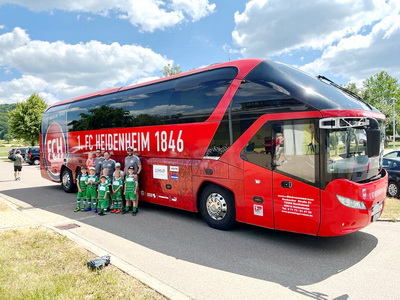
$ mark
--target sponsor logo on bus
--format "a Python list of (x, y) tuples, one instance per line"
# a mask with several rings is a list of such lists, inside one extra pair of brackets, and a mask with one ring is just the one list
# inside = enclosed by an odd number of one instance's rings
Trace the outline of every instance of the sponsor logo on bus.
[(164, 165), (153, 165), (153, 178), (158, 179), (168, 180), (168, 167)]
[(48, 128), (46, 134), (43, 148), (45, 152), (44, 160), (47, 168), (47, 171), (50, 177), (55, 180), (60, 180), (60, 175), (61, 167), (64, 163), (64, 159), (66, 158), (66, 140), (61, 127), (57, 122), (52, 122)]
[(263, 206), (261, 205), (254, 205), (254, 215), (261, 216), (263, 216)]
[(170, 171), (173, 172), (179, 172), (179, 166), (170, 166)]

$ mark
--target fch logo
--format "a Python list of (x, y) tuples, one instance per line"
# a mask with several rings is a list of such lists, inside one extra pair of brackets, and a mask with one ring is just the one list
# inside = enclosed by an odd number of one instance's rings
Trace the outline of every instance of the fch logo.
[(45, 157), (47, 169), (49, 174), (53, 179), (58, 180), (60, 175), (61, 167), (64, 162), (66, 155), (66, 144), (65, 137), (63, 133), (62, 129), (58, 123), (54, 122), (50, 124), (47, 130), (43, 148), (44, 148), (46, 155)]

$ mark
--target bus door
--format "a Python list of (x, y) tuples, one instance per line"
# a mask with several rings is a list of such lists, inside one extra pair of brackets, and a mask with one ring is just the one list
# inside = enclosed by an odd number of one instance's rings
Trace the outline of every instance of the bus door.
[(274, 228), (273, 215), (272, 173), (271, 168), (271, 159), (272, 143), (270, 126), (268, 124), (264, 124), (254, 135), (242, 150), (240, 155), (243, 162), (244, 174), (243, 178), (244, 178), (245, 222), (256, 225), (270, 228)]
[(320, 222), (320, 207), (321, 203), (320, 199), (319, 178), (319, 147), (318, 138), (316, 134), (316, 120), (290, 120), (292, 121), (271, 122), (271, 129), (272, 138), (275, 142), (275, 148), (272, 155), (272, 164), (274, 216), (274, 221), (275, 229), (316, 235), (318, 231)]

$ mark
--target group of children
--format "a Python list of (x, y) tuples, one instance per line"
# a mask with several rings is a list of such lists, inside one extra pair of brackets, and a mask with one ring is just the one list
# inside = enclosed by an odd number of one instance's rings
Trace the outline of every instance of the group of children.
[[(110, 212), (126, 214), (132, 207), (132, 213), (134, 217), (137, 212), (137, 203), (138, 177), (133, 167), (128, 167), (128, 174), (123, 178), (122, 171), (115, 171), (111, 179), (108, 175), (108, 171), (105, 167), (99, 179), (96, 173), (95, 167), (89, 167), (89, 173), (87, 173), (88, 169), (86, 166), (81, 166), (81, 173), (77, 178), (78, 193), (77, 194), (77, 205), (75, 211), (73, 212), (84, 211), (84, 212), (93, 210), (101, 216), (106, 215), (108, 210), (111, 208)], [(122, 195), (125, 195), (126, 204), (124, 209), (122, 209)]]

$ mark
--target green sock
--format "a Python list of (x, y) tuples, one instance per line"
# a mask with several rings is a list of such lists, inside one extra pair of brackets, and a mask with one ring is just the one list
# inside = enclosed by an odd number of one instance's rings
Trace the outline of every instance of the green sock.
[(133, 212), (136, 212), (137, 211), (137, 207), (135, 205), (133, 208)]
[(130, 206), (129, 208), (129, 206), (125, 206), (125, 211), (129, 211)]

